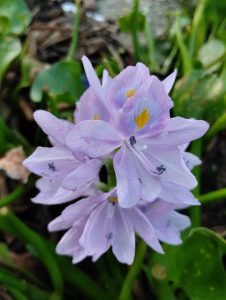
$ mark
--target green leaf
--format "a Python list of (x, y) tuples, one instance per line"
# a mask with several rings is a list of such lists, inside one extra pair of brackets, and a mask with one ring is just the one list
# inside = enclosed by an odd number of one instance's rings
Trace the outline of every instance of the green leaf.
[(41, 70), (41, 68), (45, 69), (44, 68), (42, 65), (42, 63), (34, 58), (27, 56), (23, 56), (20, 61), (21, 67), (21, 79), (17, 87), (16, 88), (15, 92), (18, 92), (20, 89), (31, 86), (34, 76), (35, 73), (37, 73), (37, 70)]
[[(118, 19), (120, 30), (123, 32), (130, 33), (132, 29), (133, 23), (132, 25), (133, 19), (133, 14), (134, 14), (133, 12), (125, 16), (123, 16)], [(139, 11), (137, 11), (136, 14), (136, 26), (137, 31), (142, 31), (144, 28), (145, 20), (145, 16)]]
[(9, 26), (9, 19), (5, 16), (1, 16), (0, 14), (0, 35), (4, 35), (3, 34), (7, 33)]
[(31, 14), (26, 4), (23, 0), (1, 0), (0, 3), (0, 14), (1, 18), (3, 16), (7, 18), (9, 23), (7, 27), (7, 31), (3, 33), (18, 35), (23, 34), (31, 20)]
[(164, 255), (154, 254), (151, 262), (152, 264), (152, 273), (159, 275), (159, 273), (153, 272), (157, 267), (163, 271), (164, 277), (156, 276), (157, 281), (166, 280), (173, 283), (173, 288), (177, 289), (181, 288), (189, 298), (187, 299), (198, 300), (219, 300), (226, 299), (226, 274), (222, 260), (223, 257), (226, 253), (226, 242), (219, 236), (210, 230), (203, 228), (198, 228), (192, 230), (182, 245), (178, 246), (166, 246), (165, 249), (166, 254)]
[(202, 64), (205, 67), (207, 67), (211, 65), (215, 62), (219, 61), (219, 59), (223, 58), (223, 57), (225, 53), (225, 46), (223, 42), (221, 40), (213, 39), (204, 44), (200, 49), (198, 53), (198, 59)]
[(21, 52), (21, 45), (20, 41), (16, 38), (8, 37), (0, 37), (0, 84), (6, 71), (11, 63)]
[(211, 124), (215, 122), (217, 118), (221, 115), (225, 108), (223, 93), (224, 89), (224, 85), (223, 80), (215, 75), (216, 74), (205, 75), (203, 71), (193, 70), (192, 72), (178, 81), (176, 85), (174, 90), (173, 97), (175, 104), (174, 111), (176, 115), (182, 116), (186, 118), (191, 118), (204, 119), (210, 122)]
[(50, 97), (55, 99), (59, 101), (70, 102), (68, 103), (74, 104), (76, 99), (78, 100), (83, 90), (83, 88), (81, 80), (80, 65), (73, 61), (62, 61), (53, 65), (48, 69), (39, 74), (34, 83), (31, 90), (31, 99), (35, 102), (40, 102), (43, 96), (43, 92), (47, 93)]

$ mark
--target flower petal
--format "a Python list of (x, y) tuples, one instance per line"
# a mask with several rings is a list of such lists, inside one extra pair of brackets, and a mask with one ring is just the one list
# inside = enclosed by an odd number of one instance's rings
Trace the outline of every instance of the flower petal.
[(64, 209), (61, 215), (62, 215), (62, 219), (63, 219), (68, 223), (72, 225), (72, 224), (78, 220), (82, 219), (82, 218), (87, 216), (100, 204), (105, 200), (106, 200), (106, 194), (102, 194), (90, 197), (77, 201), (77, 202), (70, 205)]
[(118, 131), (108, 123), (104, 121), (99, 120), (95, 121), (87, 120), (80, 122), (71, 129), (66, 136), (66, 142), (68, 146), (72, 151), (76, 152), (81, 152), (93, 158), (95, 158), (111, 153), (115, 149), (122, 145), (122, 137)]
[(127, 103), (118, 115), (117, 125), (124, 134), (125, 136), (129, 137), (132, 135), (136, 134), (136, 136), (151, 136), (157, 134), (166, 124), (170, 120), (170, 115), (169, 113), (170, 109), (173, 105), (171, 100), (165, 91), (162, 82), (155, 76), (150, 76), (145, 82), (145, 83), (137, 92)]
[(167, 202), (177, 203), (179, 204), (196, 205), (200, 205), (199, 201), (198, 201), (190, 191), (180, 186), (170, 183), (164, 183), (163, 186), (162, 190), (159, 196), (159, 198)]
[(161, 145), (176, 146), (185, 144), (190, 142), (201, 137), (205, 134), (209, 127), (208, 123), (204, 121), (200, 120), (189, 119), (185, 119), (181, 117), (175, 117), (170, 119), (166, 126), (161, 134), (155, 137), (152, 137), (149, 142), (153, 145), (157, 144)]
[(77, 107), (75, 111), (74, 117), (77, 123), (84, 120), (105, 120), (105, 121), (109, 120), (109, 114), (108, 112), (99, 99), (95, 94), (91, 88), (88, 88), (83, 94), (80, 99), (81, 100), (77, 103)]
[(83, 66), (85, 70), (87, 78), (89, 82), (90, 86), (98, 98), (102, 101), (104, 101), (104, 96), (103, 89), (100, 83), (99, 78), (98, 78), (94, 69), (92, 66), (91, 62), (89, 60), (86, 56), (83, 56), (82, 59)]
[(109, 239), (107, 234), (110, 226), (108, 217), (107, 216), (107, 209), (108, 203), (106, 202), (97, 207), (91, 214), (88, 219), (85, 226), (84, 230), (79, 241), (86, 251), (88, 255), (92, 255), (99, 256), (106, 252), (110, 246), (110, 239)]
[(134, 164), (134, 159), (133, 155), (130, 150), (127, 149), (124, 145), (115, 155), (113, 160), (116, 177), (117, 183), (117, 191), (118, 199), (120, 206), (125, 208), (127, 207), (131, 207), (137, 203), (138, 203), (140, 199), (141, 193), (139, 178), (138, 171), (137, 173), (135, 162)]
[(185, 163), (189, 170), (191, 170), (196, 166), (201, 164), (201, 160), (198, 157), (191, 153), (187, 152), (183, 152), (183, 156)]
[(112, 241), (112, 250), (114, 254), (119, 261), (123, 263), (132, 264), (134, 259), (135, 251), (135, 237), (132, 225), (130, 220), (123, 211), (123, 210), (118, 207), (116, 207), (115, 211), (113, 224), (112, 227), (113, 236)]
[(103, 162), (97, 159), (92, 159), (82, 164), (77, 168), (65, 177), (64, 182), (63, 180), (62, 186), (66, 189), (73, 191), (79, 188), (82, 188), (82, 186), (90, 183), (98, 178), (98, 176), (102, 163)]
[(174, 84), (176, 78), (177, 72), (177, 70), (173, 70), (175, 71), (172, 73), (162, 81), (163, 84), (166, 92), (168, 95), (171, 90)]
[(71, 151), (66, 148), (62, 146), (56, 146), (51, 148), (45, 147), (39, 147), (22, 163), (26, 168), (37, 175), (47, 177), (52, 179), (57, 178), (62, 178), (68, 174), (80, 164), (80, 162), (76, 160)]
[(174, 183), (186, 188), (191, 189), (197, 185), (197, 181), (193, 174), (190, 172), (186, 166), (180, 150), (177, 148), (167, 148), (155, 146), (150, 146), (145, 153), (145, 154), (152, 163), (155, 164), (155, 170), (153, 170), (153, 174), (156, 174), (164, 182), (169, 182)]
[(123, 107), (127, 100), (131, 98), (130, 97), (136, 93), (148, 77), (150, 76), (148, 68), (143, 64), (139, 63), (135, 66), (130, 66), (120, 72), (120, 74), (113, 78), (112, 82), (109, 88), (107, 95), (108, 104), (114, 107), (112, 108), (116, 111)]
[(64, 139), (65, 135), (68, 131), (73, 125), (73, 124), (68, 121), (64, 120), (60, 120), (50, 113), (46, 111), (42, 110), (38, 110), (34, 112), (34, 118), (35, 120), (44, 132), (49, 136), (50, 136), (51, 141), (55, 144), (64, 144)]
[(63, 230), (65, 230), (71, 227), (70, 223), (66, 222), (62, 217), (61, 215), (59, 216), (53, 220), (48, 224), (48, 230), (51, 232)]
[(130, 215), (134, 228), (143, 240), (152, 248), (156, 251), (160, 253), (164, 253), (164, 252), (156, 236), (155, 231), (151, 223), (148, 219), (142, 212), (140, 209), (136, 208), (135, 208), (131, 210)]

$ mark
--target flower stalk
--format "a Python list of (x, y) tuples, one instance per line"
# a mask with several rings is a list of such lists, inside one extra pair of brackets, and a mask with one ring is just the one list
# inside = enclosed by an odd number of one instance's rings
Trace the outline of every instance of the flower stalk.
[(75, 53), (77, 48), (78, 41), (79, 25), (81, 14), (81, 5), (80, 0), (74, 1), (77, 8), (77, 11), (74, 16), (74, 22), (73, 27), (72, 38), (70, 46), (68, 50), (68, 51), (67, 55), (66, 60), (73, 60), (74, 58)]
[(133, 287), (134, 283), (140, 272), (142, 267), (142, 265), (147, 248), (147, 244), (143, 241), (140, 241), (135, 259), (133, 264), (129, 270), (129, 271), (125, 279), (118, 299), (121, 300), (127, 300), (131, 299), (131, 294)]

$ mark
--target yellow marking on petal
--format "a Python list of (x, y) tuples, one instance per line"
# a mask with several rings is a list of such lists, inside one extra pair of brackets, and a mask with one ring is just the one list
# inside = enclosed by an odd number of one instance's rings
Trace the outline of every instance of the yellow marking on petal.
[(128, 98), (132, 97), (132, 95), (133, 97), (135, 93), (135, 89), (131, 88), (133, 89), (129, 89), (125, 94), (125, 97)]
[(135, 122), (138, 128), (138, 129), (142, 129), (147, 123), (150, 119), (150, 115), (148, 110), (146, 108), (135, 118)]
[(118, 198), (115, 196), (113, 196), (109, 198), (109, 201), (113, 203), (117, 203), (118, 202)]
[(92, 120), (100, 120), (100, 115), (99, 114), (95, 114), (92, 116)]

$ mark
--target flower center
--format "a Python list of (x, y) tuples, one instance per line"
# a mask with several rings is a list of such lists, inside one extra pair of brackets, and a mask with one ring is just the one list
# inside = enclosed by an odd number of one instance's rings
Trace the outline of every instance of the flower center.
[(119, 197), (113, 196), (108, 199), (112, 204), (114, 204), (118, 202), (118, 198)]
[(100, 120), (100, 115), (99, 114), (95, 114), (92, 116), (92, 120)]
[(129, 89), (125, 94), (125, 97), (128, 98), (132, 97), (135, 93), (135, 89), (131, 88), (133, 89)]
[(138, 128), (138, 129), (142, 129), (147, 123), (150, 119), (150, 115), (148, 110), (146, 108), (136, 117), (135, 118), (135, 122)]

